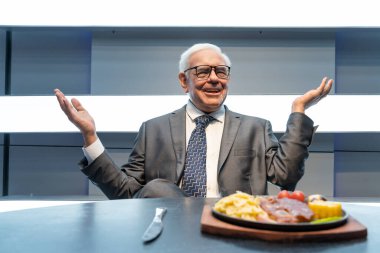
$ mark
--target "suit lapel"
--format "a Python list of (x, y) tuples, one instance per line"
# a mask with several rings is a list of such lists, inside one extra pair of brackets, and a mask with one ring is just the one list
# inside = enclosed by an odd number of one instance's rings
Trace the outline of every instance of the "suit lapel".
[(173, 144), (175, 154), (177, 162), (176, 166), (177, 178), (177, 183), (178, 185), (184, 168), (184, 167), (186, 151), (186, 128), (185, 121), (186, 123), (185, 115), (186, 110), (185, 112), (186, 105), (180, 109), (176, 111), (171, 114), (169, 119), (170, 121), (171, 133)]
[(238, 130), (240, 126), (241, 120), (239, 115), (233, 112), (229, 111), (227, 107), (226, 108), (225, 123), (221, 143), (221, 147), (219, 156), (218, 167), (218, 173), (219, 173), (229, 153), (235, 140)]

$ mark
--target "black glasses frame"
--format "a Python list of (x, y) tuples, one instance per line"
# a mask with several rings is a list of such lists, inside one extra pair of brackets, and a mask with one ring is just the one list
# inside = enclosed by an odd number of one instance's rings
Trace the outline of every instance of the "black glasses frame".
[[(231, 67), (226, 65), (219, 65), (215, 66), (205, 65), (198, 65), (184, 70), (184, 74), (185, 73), (190, 70), (195, 69), (195, 74), (198, 78), (203, 79), (208, 79), (211, 74), (211, 73), (213, 69), (215, 73), (218, 78), (224, 79), (228, 79), (230, 75), (230, 71)], [(207, 76), (203, 77), (199, 77), (198, 68), (200, 67), (210, 67), (210, 71), (209, 71)], [(228, 70), (227, 76), (218, 76), (222, 73), (216, 71), (217, 66), (218, 67), (226, 67)], [(224, 72), (223, 75), (225, 74)]]

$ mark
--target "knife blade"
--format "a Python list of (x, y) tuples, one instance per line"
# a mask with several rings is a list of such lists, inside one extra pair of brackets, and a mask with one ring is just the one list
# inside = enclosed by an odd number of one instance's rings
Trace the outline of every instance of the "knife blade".
[(163, 224), (162, 219), (165, 214), (167, 210), (166, 208), (156, 208), (156, 212), (153, 220), (149, 226), (144, 233), (142, 237), (142, 239), (144, 243), (149, 242), (157, 238), (161, 233), (163, 229)]

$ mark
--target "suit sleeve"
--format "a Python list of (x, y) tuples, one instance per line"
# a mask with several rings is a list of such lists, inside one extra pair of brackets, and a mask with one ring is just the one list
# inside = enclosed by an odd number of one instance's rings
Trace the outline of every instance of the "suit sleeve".
[(289, 117), (287, 124), (286, 132), (283, 135), (278, 141), (274, 135), (270, 123), (267, 121), (266, 132), (267, 132), (266, 139), (266, 160), (268, 181), (285, 189), (293, 191), (295, 188), (297, 183), (302, 177), (304, 173), (305, 161), (309, 155), (308, 148), (311, 143), (313, 134), (314, 134), (316, 128), (313, 127), (313, 122), (307, 115), (300, 113), (292, 113)]
[(107, 152), (105, 151), (89, 165), (88, 164), (85, 158), (79, 163), (83, 173), (96, 185), (100, 188), (105, 195), (110, 199), (132, 198), (135, 193), (142, 188), (145, 183), (144, 171), (145, 151), (145, 122), (140, 128), (139, 133), (135, 141), (135, 145), (131, 154), (130, 155), (128, 163), (122, 166), (122, 168), (116, 165)]

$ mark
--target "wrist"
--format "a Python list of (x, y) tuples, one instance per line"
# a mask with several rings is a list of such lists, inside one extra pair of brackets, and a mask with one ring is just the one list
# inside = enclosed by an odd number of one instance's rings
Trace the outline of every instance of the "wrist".
[(98, 138), (96, 133), (93, 133), (89, 134), (83, 134), (84, 143), (84, 147), (87, 147), (94, 143)]
[(292, 112), (306, 113), (305, 112), (305, 107), (302, 105), (295, 103), (293, 103), (292, 106)]

